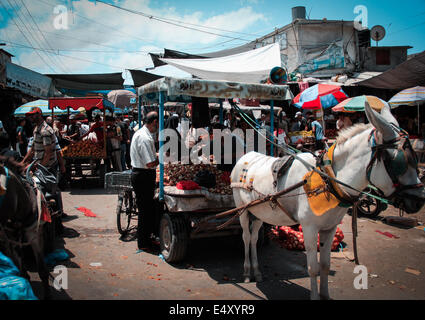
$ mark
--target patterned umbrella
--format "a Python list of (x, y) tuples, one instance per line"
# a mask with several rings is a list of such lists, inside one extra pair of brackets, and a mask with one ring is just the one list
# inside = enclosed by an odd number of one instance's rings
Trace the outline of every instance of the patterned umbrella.
[(296, 107), (304, 109), (326, 109), (334, 106), (348, 98), (344, 91), (342, 90), (340, 86), (335, 85), (323, 84), (317, 84), (300, 93), (294, 98), (292, 102)]
[(381, 112), (381, 110), (387, 103), (383, 100), (377, 97), (373, 96), (362, 95), (357, 97), (349, 98), (343, 101), (334, 107), (333, 106), (332, 111), (337, 112), (349, 112), (364, 111), (364, 107), (366, 100), (372, 108), (377, 112)]
[(420, 131), (420, 123), (419, 125), (420, 115), (419, 104), (425, 101), (425, 87), (421, 86), (417, 86), (415, 87), (409, 88), (401, 91), (391, 98), (389, 101), (391, 108), (396, 108), (402, 105), (413, 106), (417, 106), (417, 112), (418, 120), (417, 118), (418, 128), (418, 134)]
[(416, 86), (418, 87), (409, 88), (401, 91), (394, 96), (389, 100), (389, 104), (391, 105), (391, 108), (395, 108), (401, 105), (417, 106), (420, 102), (425, 101), (425, 87), (421, 86)]

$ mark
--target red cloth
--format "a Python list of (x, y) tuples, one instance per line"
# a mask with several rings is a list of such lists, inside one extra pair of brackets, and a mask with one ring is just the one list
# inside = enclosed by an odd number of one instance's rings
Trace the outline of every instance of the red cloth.
[(85, 216), (92, 217), (97, 217), (95, 213), (93, 213), (90, 209), (83, 207), (77, 207), (79, 208), (75, 208), (79, 211), (83, 213), (84, 213)]
[(180, 190), (193, 190), (200, 189), (200, 187), (196, 182), (189, 180), (187, 181), (181, 181), (176, 184), (176, 188)]
[(44, 202), (42, 202), (42, 210), (40, 219), (43, 221), (51, 223), (52, 222), (50, 212), (48, 208), (46, 203)]

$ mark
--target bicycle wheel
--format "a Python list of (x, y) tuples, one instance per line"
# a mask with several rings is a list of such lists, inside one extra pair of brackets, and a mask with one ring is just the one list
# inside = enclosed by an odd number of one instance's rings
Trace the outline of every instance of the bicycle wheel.
[(133, 204), (131, 192), (123, 192), (125, 193), (121, 193), (118, 197), (118, 202), (116, 211), (117, 217), (117, 226), (118, 232), (122, 235), (126, 234), (128, 232), (130, 225), (132, 213), (132, 208)]

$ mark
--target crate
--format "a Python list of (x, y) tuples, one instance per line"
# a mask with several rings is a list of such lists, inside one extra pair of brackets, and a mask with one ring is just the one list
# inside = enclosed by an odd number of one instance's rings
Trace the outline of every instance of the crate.
[(105, 189), (113, 189), (117, 190), (128, 189), (132, 189), (131, 178), (131, 172), (129, 169), (128, 171), (120, 172), (112, 172), (105, 174)]

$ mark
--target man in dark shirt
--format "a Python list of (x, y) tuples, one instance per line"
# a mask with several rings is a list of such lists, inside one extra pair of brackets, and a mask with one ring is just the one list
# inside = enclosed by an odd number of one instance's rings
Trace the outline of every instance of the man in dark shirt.
[(292, 132), (300, 131), (304, 131), (307, 130), (307, 122), (305, 118), (303, 117), (301, 112), (297, 112), (295, 116), (295, 121), (291, 129)]
[(125, 171), (127, 162), (126, 160), (128, 147), (130, 144), (130, 136), (129, 125), (124, 121), (122, 116), (118, 118), (117, 125), (118, 126), (120, 127), (122, 136), (121, 143), (121, 166), (123, 171)]
[(78, 125), (77, 126), (77, 121), (75, 115), (71, 115), (69, 119), (70, 119), (70, 124), (67, 129), (67, 136), (64, 138), (72, 142), (78, 141), (80, 138), (80, 129)]

